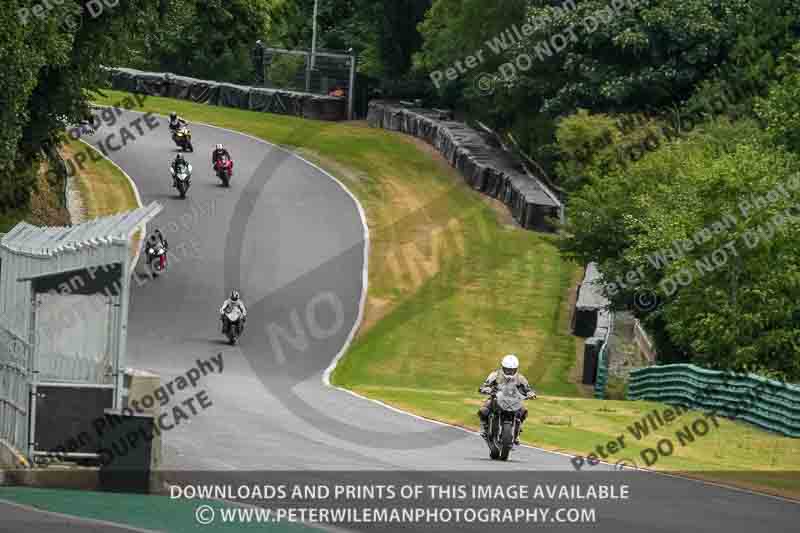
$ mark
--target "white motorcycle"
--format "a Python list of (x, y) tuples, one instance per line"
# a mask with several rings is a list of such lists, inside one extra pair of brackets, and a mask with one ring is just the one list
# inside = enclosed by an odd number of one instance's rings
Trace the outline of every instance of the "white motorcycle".
[(244, 318), (241, 309), (237, 306), (234, 305), (227, 308), (224, 313), (224, 333), (227, 335), (230, 345), (236, 345), (240, 336), (242, 335)]
[(175, 181), (175, 185), (178, 189), (181, 198), (185, 200), (186, 195), (191, 183), (192, 165), (187, 163), (186, 165), (182, 166), (180, 171), (176, 174), (172, 164), (170, 167), (170, 171)]

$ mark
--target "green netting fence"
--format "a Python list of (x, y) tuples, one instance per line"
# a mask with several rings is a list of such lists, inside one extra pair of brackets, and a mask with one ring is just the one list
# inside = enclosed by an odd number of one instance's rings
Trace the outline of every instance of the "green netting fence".
[(608, 380), (609, 365), (608, 362), (608, 349), (609, 343), (607, 337), (598, 355), (598, 358), (596, 378), (594, 390), (594, 396), (598, 399), (605, 399)]
[(710, 370), (687, 364), (673, 364), (648, 367), (632, 371), (628, 380), (627, 398), (631, 400), (644, 400), (657, 401), (718, 414), (723, 417), (745, 421), (761, 428), (795, 438), (800, 437), (800, 386), (768, 379), (755, 375)]

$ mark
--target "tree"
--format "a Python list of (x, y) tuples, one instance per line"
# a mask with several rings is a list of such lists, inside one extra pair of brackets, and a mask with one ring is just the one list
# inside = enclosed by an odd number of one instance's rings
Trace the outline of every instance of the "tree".
[(107, 77), (101, 66), (117, 64), (128, 60), (130, 46), (136, 42), (135, 36), (147, 31), (154, 12), (152, 1), (132, 0), (98, 12), (87, 0), (75, 0), (49, 4), (41, 18), (33, 14), (30, 3), (12, 0), (7, 7), (7, 16), (1, 24), (0, 56), (3, 66), (3, 75), (0, 79), (0, 120), (0, 209), (25, 208), (35, 179), (33, 172), (45, 146), (55, 144), (58, 132), (64, 128), (65, 121), (76, 122), (84, 117), (88, 108), (88, 93), (104, 85)]
[[(604, 290), (617, 308), (631, 308), (657, 332), (659, 346), (690, 355), (693, 362), (715, 368), (765, 372), (787, 379), (800, 380), (800, 345), (796, 340), (800, 330), (800, 279), (796, 270), (800, 260), (800, 246), (794, 236), (800, 227), (800, 191), (799, 158), (771, 144), (754, 122), (740, 121), (697, 130), (686, 139), (674, 141), (623, 169), (590, 182), (571, 198), (571, 215), (562, 245), (565, 254), (582, 261), (597, 260), (607, 281)], [(643, 307), (642, 294), (659, 305)]]
[(782, 57), (781, 63), (778, 74), (782, 77), (772, 85), (766, 98), (758, 99), (756, 106), (757, 114), (766, 124), (767, 131), (772, 135), (775, 141), (785, 145), (796, 153), (800, 153), (800, 70), (800, 44), (796, 44), (793, 49)]

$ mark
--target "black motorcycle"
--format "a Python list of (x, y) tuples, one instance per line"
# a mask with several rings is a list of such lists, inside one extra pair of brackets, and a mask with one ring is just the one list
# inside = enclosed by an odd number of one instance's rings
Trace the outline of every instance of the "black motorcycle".
[(521, 417), (522, 401), (528, 399), (519, 390), (514, 382), (507, 383), (490, 392), (480, 391), (491, 396), (491, 401), (488, 422), (488, 433), (485, 439), (490, 450), (490, 457), (494, 460), (507, 460), (512, 449), (521, 424)]

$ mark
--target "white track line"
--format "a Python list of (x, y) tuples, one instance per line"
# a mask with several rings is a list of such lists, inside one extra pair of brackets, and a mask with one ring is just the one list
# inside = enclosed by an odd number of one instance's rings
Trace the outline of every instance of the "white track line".
[[(329, 388), (340, 391), (398, 413), (423, 421), (459, 430), (472, 435), (479, 435), (479, 433), (468, 429), (417, 415), (389, 405), (377, 400), (363, 396), (351, 390), (333, 385), (330, 381), (330, 376), (350, 346), (356, 333), (361, 326), (368, 288), (368, 259), (370, 244), (368, 227), (365, 212), (359, 201), (343, 183), (324, 169), (309, 161), (293, 151), (281, 146), (248, 134), (202, 122), (192, 121), (192, 123), (229, 132), (246, 137), (288, 153), (316, 169), (339, 185), (353, 201), (357, 207), (362, 223), (365, 246), (364, 251), (364, 267), (362, 271), (362, 292), (357, 319), (346, 340), (344, 345), (324, 372), (322, 379), (323, 383)], [(732, 486), (657, 471), (643, 468), (637, 466), (635, 470), (694, 482), (758, 496), (765, 497), (800, 505), (800, 501)], [(549, 450), (521, 443), (520, 447), (536, 450), (540, 452), (558, 455), (570, 458), (575, 458), (573, 454)], [(166, 118), (166, 115), (150, 112), (151, 115), (156, 115)], [(600, 461), (600, 463), (612, 466), (616, 465)], [(145, 112), (127, 110), (137, 113)], [(635, 468), (625, 467), (632, 470)]]

